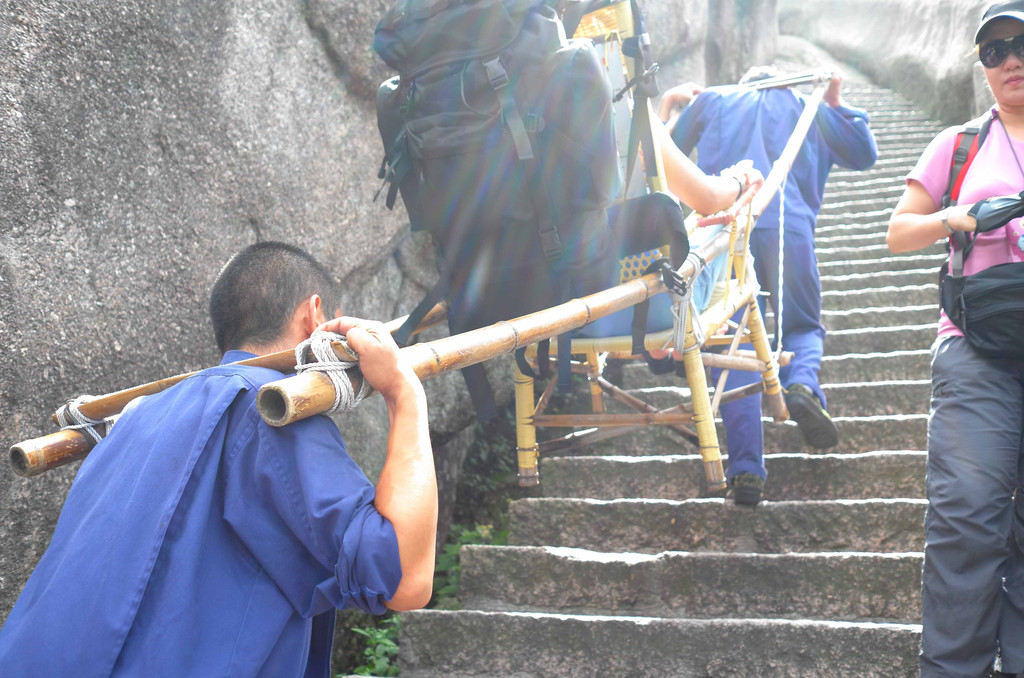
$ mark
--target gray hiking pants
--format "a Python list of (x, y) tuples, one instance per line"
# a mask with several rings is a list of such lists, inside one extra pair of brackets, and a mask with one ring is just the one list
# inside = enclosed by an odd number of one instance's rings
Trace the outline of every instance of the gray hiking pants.
[(1024, 426), (1024, 361), (992, 360), (977, 354), (961, 336), (937, 341), (932, 349), (932, 395), (928, 434), (926, 541), (922, 583), (923, 622), (920, 676), (970, 678), (985, 676), (997, 653), (1002, 657), (1002, 671), (1013, 673), (1024, 671), (1024, 515), (1024, 459), (1022, 437)]

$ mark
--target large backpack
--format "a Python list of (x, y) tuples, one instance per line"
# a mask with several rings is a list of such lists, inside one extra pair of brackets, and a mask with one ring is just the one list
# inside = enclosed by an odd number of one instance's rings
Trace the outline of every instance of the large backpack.
[(448, 299), (450, 331), (462, 332), (555, 305), (576, 295), (574, 278), (588, 266), (615, 265), (594, 260), (594, 253), (609, 250), (606, 212), (621, 184), (612, 117), (612, 94), (605, 68), (590, 40), (569, 40), (550, 0), (397, 0), (377, 26), (373, 49), (400, 74), (380, 85), (377, 98), (378, 125), (386, 152), (380, 175), (389, 186), (386, 203), (391, 209), (400, 192), (414, 230), (429, 230), (438, 246), (440, 281), (396, 338), (402, 343), (423, 314), (440, 298)]

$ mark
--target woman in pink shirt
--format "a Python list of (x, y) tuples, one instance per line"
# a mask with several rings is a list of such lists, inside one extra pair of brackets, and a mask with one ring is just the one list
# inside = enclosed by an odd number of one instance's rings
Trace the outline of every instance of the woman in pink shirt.
[[(922, 582), (922, 621), (921, 676), (1016, 676), (1024, 670), (1024, 496), (1019, 488), (1024, 486), (1024, 361), (986, 357), (975, 351), (948, 317), (940, 310), (938, 337), (932, 348), (932, 395), (928, 434), (926, 542)], [(890, 220), (886, 241), (893, 253), (923, 249), (959, 230), (974, 235), (976, 221), (966, 213), (977, 200), (1021, 192), (1024, 181), (1024, 0), (1006, 0), (989, 4), (976, 34), (979, 56), (995, 100), (988, 133), (964, 179), (957, 204), (942, 210), (960, 126), (945, 130), (931, 142), (907, 179), (907, 186)], [(1017, 218), (1002, 227), (976, 235), (973, 247), (963, 266), (965, 276), (997, 264), (1024, 261), (1024, 225)]]

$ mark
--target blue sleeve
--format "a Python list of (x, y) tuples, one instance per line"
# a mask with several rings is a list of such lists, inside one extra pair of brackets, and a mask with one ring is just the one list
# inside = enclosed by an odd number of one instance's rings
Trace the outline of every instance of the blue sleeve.
[(672, 139), (685, 154), (689, 155), (697, 145), (706, 127), (708, 118), (707, 112), (711, 101), (716, 98), (712, 93), (705, 91), (694, 98), (681, 112), (672, 131)]
[(822, 102), (815, 119), (816, 125), (826, 146), (832, 155), (832, 163), (854, 170), (865, 170), (874, 165), (878, 155), (876, 141), (870, 128), (868, 114), (860, 109), (843, 105), (833, 108)]
[(385, 613), (384, 601), (392, 597), (402, 576), (394, 527), (374, 508), (375, 489), (349, 455), (333, 421), (321, 415), (278, 428), (268, 426), (256, 415), (250, 432), (229, 457), (225, 517), (249, 550), (285, 595), (297, 613), (307, 618), (333, 608), (355, 607), (373, 614)]

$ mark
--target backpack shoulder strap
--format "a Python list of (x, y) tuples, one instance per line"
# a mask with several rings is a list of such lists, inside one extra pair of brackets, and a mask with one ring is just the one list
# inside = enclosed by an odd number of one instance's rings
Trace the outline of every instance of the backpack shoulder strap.
[(957, 144), (952, 157), (950, 175), (947, 189), (942, 201), (943, 208), (956, 204), (963, 181), (974, 158), (987, 136), (993, 118), (990, 111), (982, 116), (964, 125), (956, 136)]
[[(994, 116), (992, 112), (988, 112), (974, 120), (965, 124), (958, 133), (956, 139), (956, 146), (952, 157), (950, 175), (946, 192), (942, 199), (942, 209), (957, 204), (963, 181), (979, 149), (986, 139)], [(949, 271), (956, 277), (962, 276), (963, 262), (970, 252), (972, 240), (965, 232), (956, 231), (949, 236), (956, 246), (950, 261)]]

